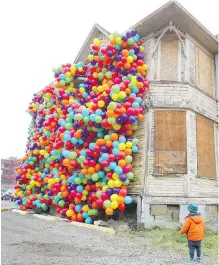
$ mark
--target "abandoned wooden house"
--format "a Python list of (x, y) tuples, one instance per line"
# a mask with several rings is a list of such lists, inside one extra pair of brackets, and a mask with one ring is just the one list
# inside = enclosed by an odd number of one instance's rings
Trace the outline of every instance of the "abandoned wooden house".
[[(218, 98), (219, 94), (218, 83), (218, 39), (211, 33), (195, 18), (176, 1), (171, 1), (160, 8), (131, 27), (136, 29), (140, 35), (145, 49), (145, 61), (149, 66), (148, 78), (150, 82), (150, 90), (144, 101), (145, 113), (145, 119), (140, 125), (136, 133), (141, 141), (140, 151), (135, 157), (134, 167), (135, 179), (130, 188), (130, 193), (136, 198), (137, 206), (137, 216), (138, 224), (148, 228), (155, 226), (175, 227), (182, 223), (187, 213), (187, 204), (191, 202), (198, 202), (200, 212), (202, 213), (209, 228), (217, 231), (218, 211), (218, 172), (219, 168), (218, 141), (218, 111), (219, 107)], [(98, 38), (108, 40), (109, 33), (98, 25), (94, 26), (74, 62), (84, 61), (87, 56), (93, 39)]]

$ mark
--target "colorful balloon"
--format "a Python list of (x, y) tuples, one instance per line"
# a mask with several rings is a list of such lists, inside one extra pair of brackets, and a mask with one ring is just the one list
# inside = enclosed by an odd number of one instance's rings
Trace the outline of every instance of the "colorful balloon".
[[(134, 29), (123, 35), (116, 33), (111, 34), (109, 43), (95, 38), (91, 47), (86, 63), (64, 64), (57, 68), (53, 69), (55, 81), (34, 95), (32, 101), (29, 106), (28, 111), (32, 118), (28, 133), (28, 140), (26, 153), (17, 169), (15, 192), (16, 205), (20, 206), (21, 210), (39, 208), (46, 212), (49, 207), (55, 207), (58, 214), (69, 220), (91, 224), (103, 208), (108, 216), (124, 211), (127, 204), (132, 203), (132, 199), (128, 194), (128, 184), (135, 178), (132, 169), (132, 164), (135, 159), (133, 155), (139, 151), (138, 139), (132, 137), (133, 133), (138, 127), (138, 123), (143, 120), (143, 95), (148, 89), (148, 82), (146, 78), (148, 67), (143, 61), (143, 54), (144, 48), (141, 44), (140, 37)], [(76, 81), (81, 76), (85, 77), (82, 82)]]

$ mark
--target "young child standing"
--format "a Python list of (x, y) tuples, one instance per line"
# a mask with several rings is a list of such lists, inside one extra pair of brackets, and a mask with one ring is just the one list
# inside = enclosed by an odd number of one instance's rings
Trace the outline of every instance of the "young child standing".
[(189, 215), (185, 218), (185, 222), (179, 233), (182, 234), (186, 233), (187, 235), (188, 243), (190, 258), (190, 262), (194, 264), (195, 258), (194, 260), (195, 249), (197, 253), (197, 262), (201, 262), (201, 243), (204, 237), (205, 231), (205, 225), (204, 221), (202, 217), (198, 211), (198, 205), (194, 203), (190, 203), (187, 208), (189, 211)]

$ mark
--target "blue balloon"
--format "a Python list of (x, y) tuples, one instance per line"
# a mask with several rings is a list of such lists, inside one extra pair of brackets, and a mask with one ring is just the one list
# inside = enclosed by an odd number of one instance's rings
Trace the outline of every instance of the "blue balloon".
[(87, 217), (85, 220), (85, 223), (88, 224), (92, 224), (93, 221), (91, 217)]
[(96, 148), (96, 143), (90, 143), (89, 145), (89, 149), (94, 150), (95, 146)]
[(121, 143), (125, 143), (126, 142), (126, 138), (124, 136), (120, 136), (119, 139), (120, 144)]
[(87, 109), (83, 109), (82, 111), (82, 115), (85, 116), (89, 116), (89, 110)]
[(87, 212), (83, 212), (82, 215), (84, 219), (88, 218), (89, 216)]
[(109, 166), (111, 170), (115, 170), (115, 169), (117, 165), (115, 162), (111, 162)]
[(118, 174), (122, 174), (123, 172), (122, 168), (120, 166), (116, 166), (114, 170), (114, 172)]
[(132, 202), (132, 198), (129, 196), (125, 196), (124, 200), (125, 204), (131, 204)]
[(75, 211), (79, 213), (82, 207), (80, 206), (82, 205), (76, 205), (75, 210)]
[(136, 146), (132, 146), (132, 151), (133, 153), (137, 153), (138, 151), (138, 147)]
[(82, 192), (83, 190), (83, 186), (82, 185), (78, 185), (76, 189), (78, 192)]
[(118, 148), (114, 148), (112, 151), (112, 153), (116, 156), (118, 156), (119, 152), (120, 152)]

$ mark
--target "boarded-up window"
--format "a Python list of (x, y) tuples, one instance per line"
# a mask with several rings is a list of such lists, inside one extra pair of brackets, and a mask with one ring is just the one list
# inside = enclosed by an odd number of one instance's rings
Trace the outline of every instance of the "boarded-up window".
[(212, 58), (200, 49), (201, 48), (196, 47), (196, 70), (197, 74), (196, 76), (197, 80), (196, 81), (197, 85), (200, 89), (213, 96), (213, 65)]
[(154, 150), (155, 154), (154, 163), (154, 174), (163, 174), (186, 173), (187, 169), (186, 154), (187, 147), (186, 136), (186, 111), (155, 111), (155, 129)]
[(160, 80), (178, 81), (178, 49), (179, 45), (178, 44), (178, 40), (172, 39), (163, 39), (161, 45), (161, 51), (160, 70)]
[(198, 170), (198, 175), (199, 177), (203, 177), (216, 178), (216, 166), (215, 151), (215, 147), (214, 126), (214, 122), (203, 116), (199, 115), (197, 115), (197, 148)]

